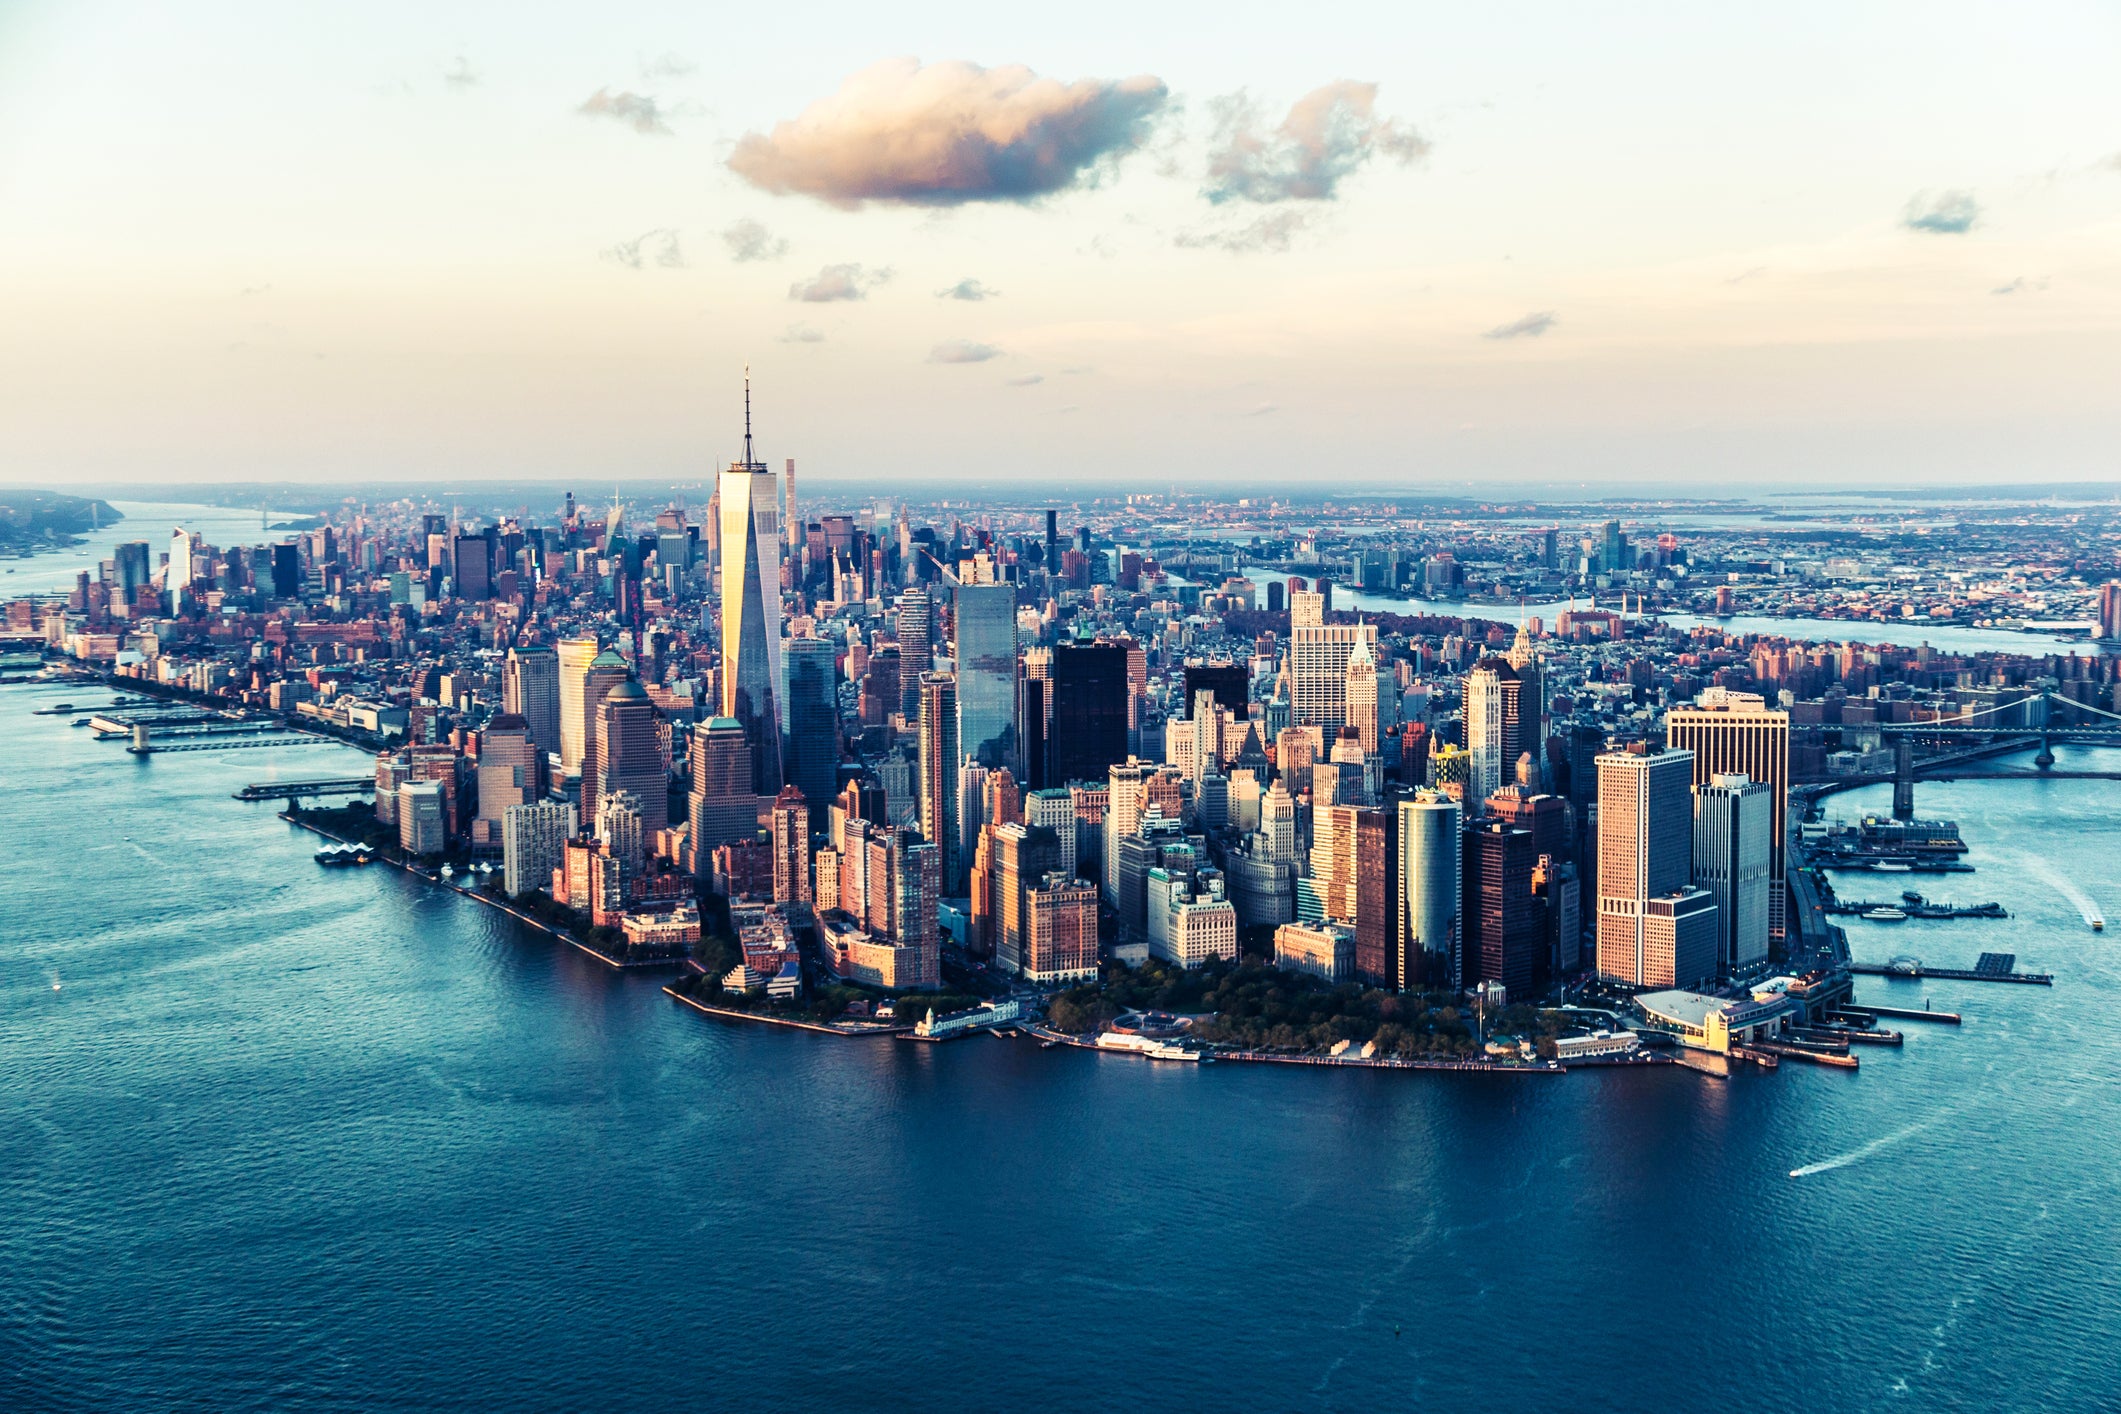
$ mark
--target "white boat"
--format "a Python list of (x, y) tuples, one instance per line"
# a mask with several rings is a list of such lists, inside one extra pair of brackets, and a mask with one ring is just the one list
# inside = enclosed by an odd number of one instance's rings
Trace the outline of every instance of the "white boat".
[(1864, 911), (1860, 916), (1866, 920), (1886, 922), (1906, 921), (1909, 915), (1901, 909), (1887, 906), (1882, 906)]

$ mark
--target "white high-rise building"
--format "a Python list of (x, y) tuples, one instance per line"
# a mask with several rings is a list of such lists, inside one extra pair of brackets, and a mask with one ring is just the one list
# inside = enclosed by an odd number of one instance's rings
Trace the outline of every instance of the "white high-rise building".
[(566, 842), (576, 833), (576, 811), (574, 805), (556, 800), (513, 805), (503, 815), (504, 885), (510, 896), (519, 896), (540, 889), (549, 888), (553, 869), (563, 862)]
[(1481, 659), (1463, 680), (1463, 715), (1467, 750), (1469, 756), (1466, 801), (1477, 812), (1495, 792), (1514, 782), (1515, 761), (1521, 749), (1519, 723), (1521, 684), (1515, 669), (1503, 658), (1491, 656)]
[(1769, 901), (1772, 861), (1771, 837), (1774, 821), (1774, 792), (1767, 783), (1753, 781), (1743, 773), (1717, 773), (1704, 785), (1694, 786), (1694, 882), (1715, 897), (1718, 916), (1718, 973), (1728, 977), (1749, 977), (1764, 968), (1769, 958)]
[(1331, 741), (1348, 721), (1347, 697), (1349, 664), (1360, 642), (1374, 667), (1377, 629), (1370, 624), (1342, 625), (1312, 624), (1292, 627), (1289, 654), (1290, 718), (1292, 725), (1319, 727), (1325, 740)]
[(753, 457), (747, 371), (745, 456), (719, 475), (718, 490), (722, 553), (720, 714), (743, 724), (753, 752), (754, 794), (776, 796), (783, 782), (780, 697), (782, 692), (779, 503), (777, 476)]
[(601, 649), (598, 640), (592, 636), (560, 640), (557, 649), (558, 666), (559, 746), (562, 768), (567, 773), (578, 774), (585, 758), (589, 727), (586, 703), (586, 687), (591, 665)]

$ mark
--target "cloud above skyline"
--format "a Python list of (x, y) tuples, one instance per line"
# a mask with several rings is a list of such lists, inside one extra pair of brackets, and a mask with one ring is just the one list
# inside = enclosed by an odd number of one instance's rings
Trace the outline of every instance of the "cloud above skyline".
[(662, 268), (675, 269), (685, 267), (678, 231), (673, 228), (657, 228), (628, 241), (623, 241), (600, 252), (603, 259), (634, 270), (641, 270), (651, 263)]
[(928, 356), (927, 362), (939, 364), (968, 364), (985, 362), (1003, 356), (1004, 351), (993, 345), (971, 340), (960, 339), (948, 341), (935, 345)]
[(889, 267), (868, 271), (860, 263), (844, 263), (824, 266), (815, 277), (793, 283), (789, 290), (789, 299), (805, 302), (819, 303), (862, 300), (870, 290), (889, 281), (893, 273)]
[(1208, 226), (1180, 232), (1173, 240), (1178, 247), (1192, 249), (1217, 249), (1233, 253), (1276, 252), (1289, 250), (1294, 238), (1311, 225), (1312, 213), (1301, 209), (1285, 208), (1265, 213), (1235, 226)]
[(1238, 201), (1273, 203), (1295, 200), (1332, 200), (1342, 180), (1377, 157), (1404, 165), (1417, 161), (1430, 151), (1430, 143), (1410, 127), (1376, 116), (1377, 84), (1342, 80), (1319, 87), (1298, 100), (1278, 125), (1267, 129), (1261, 107), (1243, 92), (1211, 100), (1209, 107), (1215, 123), (1204, 194), (1211, 203)]
[(1922, 192), (1911, 198), (1903, 212), (1902, 223), (1907, 229), (1930, 234), (1965, 234), (1979, 221), (1980, 206), (1970, 191), (1952, 190), (1934, 194)]
[(788, 240), (773, 235), (761, 222), (751, 218), (741, 218), (719, 234), (729, 252), (732, 260), (738, 263), (777, 260), (789, 250)]
[(961, 301), (978, 302), (1000, 296), (1000, 291), (984, 285), (978, 278), (968, 277), (938, 292), (936, 297)]
[(812, 326), (800, 324), (792, 324), (787, 327), (781, 339), (785, 343), (811, 344), (824, 342), (826, 337), (823, 332)]
[(607, 118), (629, 125), (638, 133), (646, 135), (671, 135), (672, 131), (655, 97), (624, 91), (614, 93), (606, 88), (601, 88), (577, 108), (577, 113), (586, 116)]
[(1481, 337), (1492, 340), (1504, 340), (1541, 337), (1558, 323), (1556, 314), (1551, 311), (1540, 311), (1527, 314), (1515, 320), (1486, 331)]
[(885, 60), (848, 78), (838, 91), (764, 133), (748, 132), (738, 141), (727, 163), (732, 172), (764, 191), (809, 196), (846, 209), (872, 202), (920, 206), (1035, 200), (1094, 180), (1099, 171), (1140, 146), (1169, 98), (1165, 83), (1151, 76), (1061, 83), (1016, 64), (989, 69), (956, 60), (923, 66), (914, 58)]

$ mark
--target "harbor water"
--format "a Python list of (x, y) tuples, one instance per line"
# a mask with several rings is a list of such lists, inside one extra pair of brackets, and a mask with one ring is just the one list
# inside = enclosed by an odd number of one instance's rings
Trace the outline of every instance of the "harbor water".
[(1906, 1047), (1865, 1049), (1858, 1073), (1795, 1065), (1716, 1080), (1673, 1067), (1518, 1078), (1152, 1062), (987, 1038), (931, 1047), (717, 1022), (479, 905), (390, 868), (319, 869), (315, 838), (230, 795), (248, 780), (358, 772), (364, 758), (335, 746), (131, 756), (33, 708), (107, 692), (0, 687), (0, 789), (11, 806), (0, 893), (0, 1407), (11, 1410), (628, 1409), (1033, 1409), (1740, 1408), (1750, 1411), (2111, 1410), (2121, 1389), (2121, 1085), (2121, 934), (2092, 934), (2082, 906), (2121, 910), (2113, 782), (2008, 780), (1921, 787), (1921, 809), (1961, 820), (1979, 873), (1951, 878), (1954, 892), (2005, 902), (2010, 919), (1851, 926), (1856, 947), (1963, 965), (1991, 950), (2057, 976), (2050, 988), (1862, 980), (1858, 997), (1964, 1012), (1961, 1028), (1905, 1023)]

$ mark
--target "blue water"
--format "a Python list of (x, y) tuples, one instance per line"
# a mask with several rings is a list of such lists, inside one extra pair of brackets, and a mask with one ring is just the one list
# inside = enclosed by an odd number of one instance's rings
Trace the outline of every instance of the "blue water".
[(1865, 989), (1966, 1011), (1964, 1028), (1913, 1027), (1904, 1053), (1865, 1052), (1860, 1074), (1794, 1066), (1719, 1082), (1681, 1071), (1528, 1077), (1369, 1074), (1229, 1065), (1190, 1069), (984, 1039), (935, 1048), (715, 1023), (484, 908), (387, 869), (321, 871), (311, 838), (228, 794), (247, 779), (330, 773), (357, 759), (335, 747), (163, 755), (143, 763), (29, 709), (62, 693), (0, 688), (0, 789), (11, 806), (0, 893), (0, 1409), (770, 1408), (1345, 1409), (1456, 1407), (1791, 1410), (2111, 1409), (2121, 1384), (2117, 1042), (2121, 932), (2096, 937), (2045, 869), (2121, 911), (2110, 784), (2024, 781), (1923, 787), (1922, 808), (1964, 819), (1982, 872), (1952, 880), (1955, 896), (2003, 899), (2009, 921), (1904, 926), (1876, 945), (1953, 961), (1999, 946), (2059, 974), (2054, 990), (1900, 982)]

